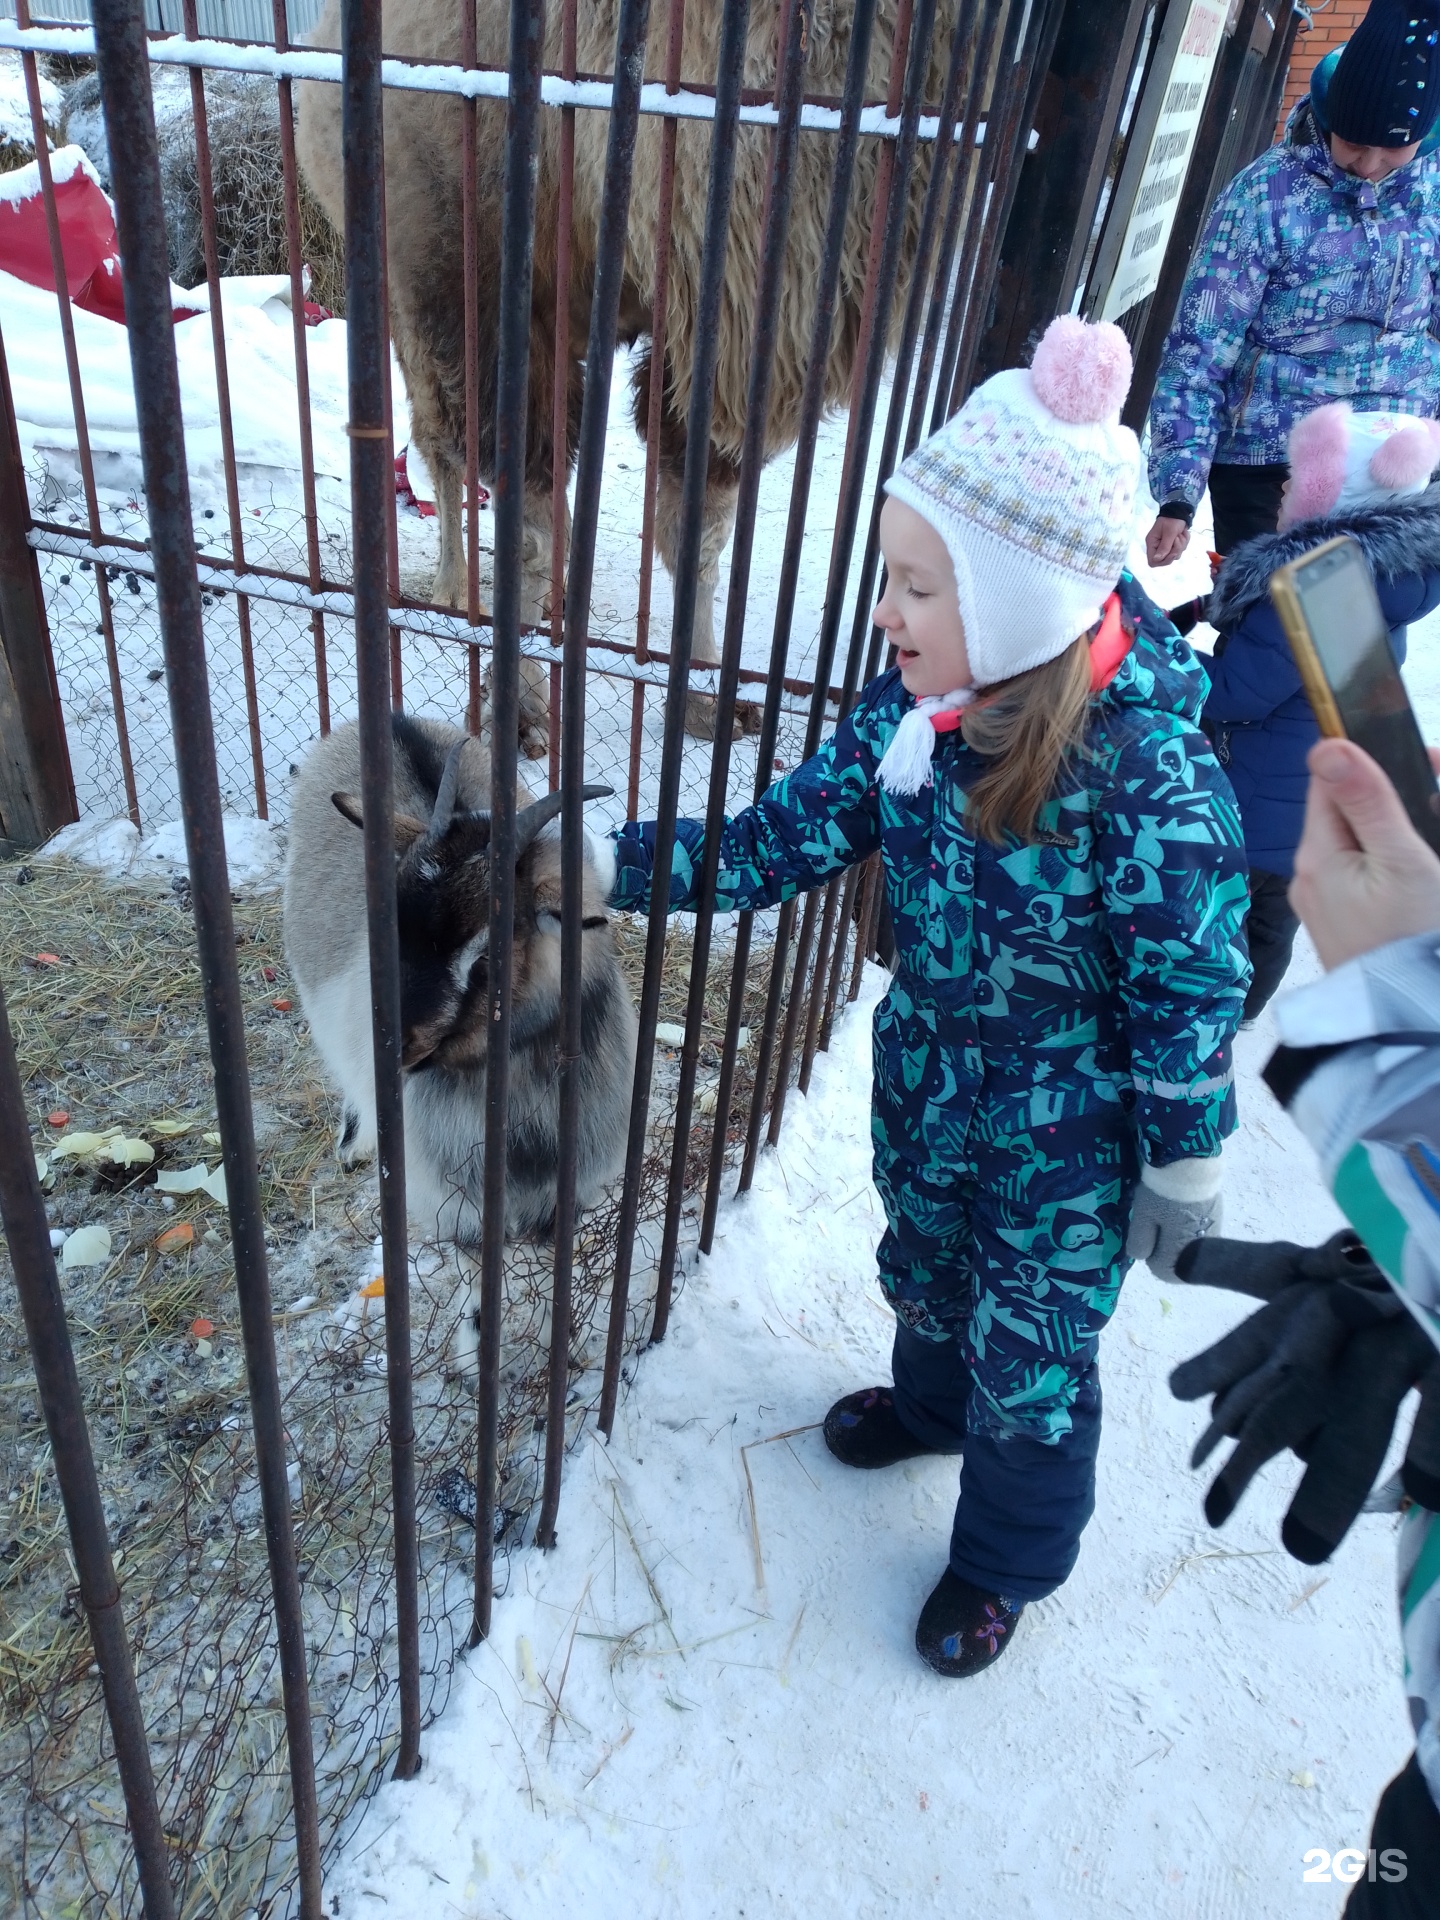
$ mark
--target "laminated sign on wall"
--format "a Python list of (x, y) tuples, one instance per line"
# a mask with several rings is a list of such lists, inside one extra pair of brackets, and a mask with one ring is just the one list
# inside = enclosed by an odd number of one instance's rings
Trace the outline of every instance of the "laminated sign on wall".
[[(1130, 157), (1116, 195), (1116, 216), (1128, 205), (1117, 249), (1108, 233), (1104, 250), (1113, 259), (1112, 275), (1099, 317), (1113, 321), (1146, 299), (1156, 288), (1215, 62), (1222, 42), (1227, 16), (1226, 0), (1193, 0), (1157, 53), (1137, 131), (1143, 138), (1132, 142)], [(1146, 105), (1154, 119), (1148, 142), (1143, 137)]]

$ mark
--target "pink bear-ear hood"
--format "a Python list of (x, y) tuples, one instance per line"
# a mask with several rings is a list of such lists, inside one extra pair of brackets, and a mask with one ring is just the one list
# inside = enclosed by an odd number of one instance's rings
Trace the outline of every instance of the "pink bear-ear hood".
[(1327, 516), (1335, 508), (1345, 481), (1352, 409), (1348, 402), (1340, 401), (1323, 406), (1296, 423), (1289, 436), (1290, 480), (1279, 523), (1283, 527), (1299, 521)]
[(1417, 421), (1390, 434), (1374, 454), (1369, 463), (1369, 475), (1380, 488), (1412, 491), (1428, 480), (1440, 458), (1440, 427), (1434, 421)]

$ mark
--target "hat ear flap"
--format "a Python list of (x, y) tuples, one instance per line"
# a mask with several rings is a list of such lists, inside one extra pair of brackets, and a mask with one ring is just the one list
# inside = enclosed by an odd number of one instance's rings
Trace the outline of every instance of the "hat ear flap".
[(1333, 510), (1344, 485), (1351, 410), (1347, 402), (1336, 402), (1317, 410), (1297, 423), (1289, 436), (1290, 490), (1286, 501), (1285, 524), (1323, 516)]
[(1429, 478), (1439, 456), (1430, 423), (1419, 422), (1390, 434), (1376, 451), (1369, 464), (1370, 477), (1378, 486), (1393, 490), (1413, 489)]

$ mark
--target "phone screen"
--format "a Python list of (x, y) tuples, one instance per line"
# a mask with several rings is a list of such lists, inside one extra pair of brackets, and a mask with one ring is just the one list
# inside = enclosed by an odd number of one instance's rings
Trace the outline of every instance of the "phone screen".
[(1388, 774), (1418, 832), (1440, 852), (1440, 793), (1391, 646), (1387, 627), (1368, 566), (1358, 546), (1347, 542), (1296, 566), (1292, 578), (1318, 658), (1348, 738), (1370, 754)]

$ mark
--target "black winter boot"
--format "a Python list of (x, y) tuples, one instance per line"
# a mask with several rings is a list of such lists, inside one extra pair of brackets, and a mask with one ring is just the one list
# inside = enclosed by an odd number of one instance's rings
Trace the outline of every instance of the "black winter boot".
[(936, 1451), (915, 1437), (899, 1418), (890, 1388), (876, 1387), (849, 1394), (835, 1403), (826, 1414), (823, 1429), (825, 1442), (832, 1454), (848, 1466), (867, 1469), (881, 1468)]
[(915, 1633), (917, 1652), (935, 1671), (946, 1677), (968, 1677), (993, 1663), (1009, 1644), (1023, 1606), (1000, 1595), (985, 1592), (947, 1569), (923, 1607)]

